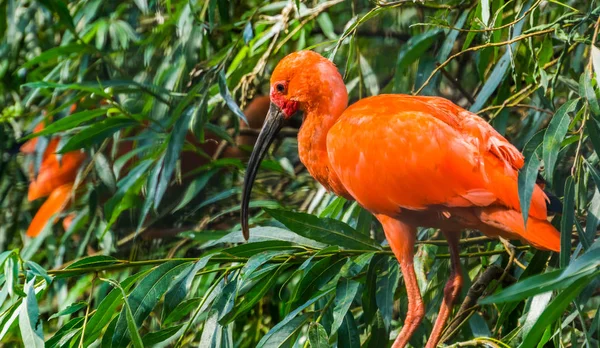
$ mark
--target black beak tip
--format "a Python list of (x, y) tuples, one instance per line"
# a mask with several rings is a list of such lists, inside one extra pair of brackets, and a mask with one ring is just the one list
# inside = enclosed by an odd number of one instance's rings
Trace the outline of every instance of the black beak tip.
[(245, 226), (242, 230), (243, 236), (245, 241), (247, 242), (249, 239), (249, 229), (246, 227)]

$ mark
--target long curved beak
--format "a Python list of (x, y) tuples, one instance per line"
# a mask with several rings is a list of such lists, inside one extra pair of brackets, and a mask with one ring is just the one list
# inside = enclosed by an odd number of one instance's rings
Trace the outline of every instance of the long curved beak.
[(271, 144), (280, 130), (285, 120), (284, 115), (276, 104), (271, 103), (270, 107), (261, 131), (259, 134), (250, 157), (244, 179), (243, 192), (241, 210), (241, 223), (243, 235), (247, 241), (249, 237), (248, 217), (249, 201), (251, 192), (256, 175), (261, 162)]

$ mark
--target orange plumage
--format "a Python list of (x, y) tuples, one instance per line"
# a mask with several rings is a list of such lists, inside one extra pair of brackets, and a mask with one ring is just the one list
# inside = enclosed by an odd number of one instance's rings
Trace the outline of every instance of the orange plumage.
[(73, 185), (72, 183), (68, 183), (53, 190), (48, 198), (42, 205), (34, 217), (29, 226), (26, 233), (30, 237), (36, 237), (44, 228), (54, 215), (54, 223), (58, 219), (57, 215), (65, 209), (70, 201)]
[(486, 235), (522, 240), (538, 248), (560, 251), (560, 233), (547, 221), (546, 196), (539, 186), (534, 188), (527, 226), (523, 222), (518, 194), (517, 173), (524, 163), (523, 155), (491, 126), (476, 115), (443, 98), (402, 95), (382, 95), (363, 99), (347, 108), (347, 92), (341, 76), (333, 63), (314, 52), (302, 51), (287, 55), (276, 67), (271, 77), (271, 100), (273, 104), (249, 162), (246, 174), (242, 202), (242, 225), (244, 233), (248, 233), (248, 197), (258, 164), (281, 124), (299, 110), (304, 111), (304, 121), (298, 136), (299, 156), (311, 175), (329, 190), (341, 196), (354, 200), (376, 216), (381, 223), (390, 246), (399, 261), (408, 295), (408, 315), (393, 347), (405, 347), (424, 315), (424, 307), (417, 283), (413, 263), (416, 227), (440, 228), (449, 243), (452, 272), (444, 291), (444, 300), (426, 347), (436, 347), (462, 283), (458, 245), (460, 231), (464, 229), (478, 229)]

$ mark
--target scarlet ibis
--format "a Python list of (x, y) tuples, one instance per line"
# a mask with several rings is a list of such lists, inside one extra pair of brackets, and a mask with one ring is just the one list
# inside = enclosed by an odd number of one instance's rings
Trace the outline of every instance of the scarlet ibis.
[(408, 296), (408, 312), (401, 331), (393, 344), (394, 348), (405, 347), (424, 316), (424, 306), (413, 265), (415, 237), (417, 227), (439, 228), (447, 240), (451, 257), (451, 274), (444, 289), (444, 299), (426, 347), (436, 347), (463, 282), (459, 256), (459, 236), (462, 229), (477, 229), (487, 235), (521, 240), (541, 249), (560, 251), (560, 233), (547, 221), (546, 196), (540, 187), (534, 188), (527, 224), (523, 221), (518, 194), (517, 175), (524, 162), (523, 155), (483, 119), (443, 98), (402, 95), (381, 95), (363, 99), (347, 108), (348, 95), (343, 79), (333, 63), (313, 51), (300, 51), (284, 57), (274, 69), (270, 82), (270, 109), (249, 161), (244, 181), (241, 216), (243, 235), (248, 238), (248, 208), (250, 192), (260, 163), (283, 122), (299, 111), (304, 112), (304, 120), (298, 135), (299, 157), (311, 175), (327, 189), (342, 197), (355, 200), (379, 220), (391, 249), (399, 262)]

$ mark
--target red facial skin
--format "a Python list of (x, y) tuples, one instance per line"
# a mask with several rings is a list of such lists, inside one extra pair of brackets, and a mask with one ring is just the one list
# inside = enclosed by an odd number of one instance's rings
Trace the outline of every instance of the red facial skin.
[(288, 82), (286, 81), (279, 81), (272, 84), (270, 92), (270, 98), (273, 103), (278, 106), (285, 116), (285, 119), (288, 119), (295, 114), (298, 109), (299, 105), (298, 101), (291, 100), (287, 98)]

